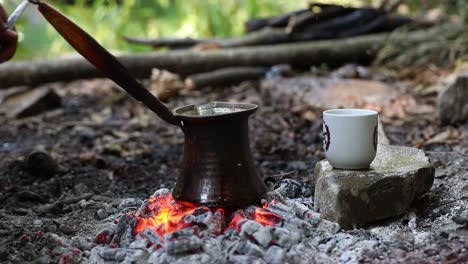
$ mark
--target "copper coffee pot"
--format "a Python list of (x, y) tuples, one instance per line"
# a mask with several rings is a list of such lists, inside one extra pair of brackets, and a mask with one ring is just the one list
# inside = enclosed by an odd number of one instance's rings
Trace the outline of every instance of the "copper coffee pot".
[(140, 84), (119, 61), (87, 33), (50, 5), (44, 2), (36, 0), (29, 0), (29, 2), (38, 5), (38, 9), (49, 22), (78, 52), (120, 86), (130, 95), (142, 103), (166, 122), (180, 127), (185, 135), (184, 154), (180, 172), (173, 195), (176, 199), (208, 205), (227, 207), (240, 207), (258, 201), (260, 196), (267, 190), (264, 183), (257, 173), (250, 151), (248, 132), (248, 117), (256, 111), (257, 106), (252, 104), (230, 103), (215, 102), (198, 106), (193, 105), (181, 107), (175, 110), (175, 114)]

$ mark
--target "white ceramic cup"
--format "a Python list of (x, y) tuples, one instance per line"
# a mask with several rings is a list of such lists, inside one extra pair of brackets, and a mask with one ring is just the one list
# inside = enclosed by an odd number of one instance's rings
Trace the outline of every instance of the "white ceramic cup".
[(378, 114), (376, 111), (364, 109), (335, 109), (323, 111), (323, 146), (325, 151), (325, 155), (330, 164), (335, 168), (340, 169), (367, 169), (375, 157), (377, 148), (377, 134)]

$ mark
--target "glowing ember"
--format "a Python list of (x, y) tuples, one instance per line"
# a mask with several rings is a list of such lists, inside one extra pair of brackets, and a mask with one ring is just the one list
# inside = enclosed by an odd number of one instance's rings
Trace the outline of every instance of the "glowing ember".
[[(212, 213), (219, 212), (225, 220), (225, 212), (223, 209), (219, 208), (211, 210), (207, 207), (198, 206), (194, 203), (180, 202), (177, 201), (169, 194), (152, 197), (148, 200), (146, 207), (140, 214), (135, 216), (137, 220), (136, 224), (133, 230), (133, 234), (136, 235), (149, 228), (162, 237), (163, 236), (188, 227), (194, 226), (195, 224), (188, 220), (188, 217), (201, 213), (211, 211)], [(247, 216), (237, 211), (231, 214), (231, 220), (227, 226), (227, 228), (233, 228), (239, 231), (242, 219), (249, 219), (254, 220), (263, 225), (274, 225), (280, 223), (282, 220), (281, 216), (268, 210), (268, 203), (264, 203), (262, 208), (257, 208), (252, 215)]]
[(168, 194), (169, 195), (164, 195), (150, 198), (146, 210), (152, 215), (149, 217), (138, 217), (137, 222), (133, 231), (135, 235), (141, 232), (148, 227), (161, 236), (167, 233), (171, 233), (173, 232), (189, 226), (190, 225), (184, 223), (183, 218), (188, 215), (194, 213), (197, 206), (191, 203), (180, 203), (176, 202), (172, 195)]
[(281, 216), (278, 215), (278, 214), (271, 212), (267, 209), (263, 208), (257, 208), (255, 212), (254, 217), (255, 221), (256, 221), (264, 226), (271, 225), (275, 225), (281, 222), (282, 220)]

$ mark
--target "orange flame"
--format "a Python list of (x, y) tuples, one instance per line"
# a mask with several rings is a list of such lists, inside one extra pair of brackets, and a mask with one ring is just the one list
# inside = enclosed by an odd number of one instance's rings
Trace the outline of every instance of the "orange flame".
[(282, 221), (282, 217), (280, 215), (276, 214), (265, 208), (258, 208), (255, 210), (254, 217), (255, 221), (256, 221), (264, 226), (271, 225), (275, 225), (281, 222)]
[[(135, 216), (137, 220), (136, 224), (133, 230), (133, 234), (136, 235), (145, 230), (145, 228), (149, 228), (162, 237), (165, 234), (172, 233), (178, 230), (188, 227), (192, 225), (184, 222), (184, 217), (195, 213), (198, 206), (193, 203), (176, 201), (170, 194), (155, 197), (151, 197), (148, 201), (147, 206), (144, 210), (145, 211), (144, 215), (148, 214), (151, 216)], [(265, 226), (278, 224), (282, 221), (282, 217), (278, 214), (274, 213), (267, 209), (269, 205), (268, 203), (264, 203), (262, 208), (257, 208), (251, 216), (245, 216), (242, 211), (237, 211), (233, 213), (231, 220), (227, 228), (233, 228), (239, 231), (240, 228), (239, 223), (243, 218), (250, 218)], [(216, 211), (222, 212), (225, 216), (225, 211), (221, 208), (217, 208)], [(204, 206), (202, 209), (205, 211), (211, 210)]]
[(189, 226), (183, 221), (185, 216), (192, 214), (197, 207), (195, 204), (189, 203), (179, 203), (170, 195), (162, 195), (164, 196), (150, 197), (147, 209), (148, 210), (153, 213), (152, 217), (137, 217), (137, 222), (133, 231), (135, 235), (141, 232), (147, 227), (151, 229), (161, 236), (167, 233), (171, 233)]

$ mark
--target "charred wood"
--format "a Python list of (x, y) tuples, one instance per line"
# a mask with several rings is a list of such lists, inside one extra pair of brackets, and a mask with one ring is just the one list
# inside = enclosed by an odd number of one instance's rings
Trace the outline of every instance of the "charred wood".
[(224, 86), (229, 85), (236, 84), (242, 81), (249, 80), (256, 80), (260, 79), (265, 76), (269, 69), (264, 67), (232, 67), (230, 68), (226, 68), (205, 73), (196, 74), (189, 76), (185, 79), (185, 84), (188, 89), (192, 89), (204, 87), (209, 86)]
[(333, 5), (323, 9), (319, 12), (309, 12), (305, 13), (295, 16), (290, 19), (286, 28), (286, 31), (291, 33), (294, 32), (299, 32), (304, 30), (304, 28), (312, 24), (322, 23), (327, 20), (342, 16), (350, 13), (356, 10), (355, 8), (347, 8), (340, 6), (333, 6)]
[[(192, 74), (211, 71), (228, 67), (267, 67), (279, 64), (289, 64), (294, 68), (307, 68), (311, 66), (325, 64), (331, 67), (335, 67), (347, 63), (369, 64), (374, 59), (377, 53), (387, 41), (389, 34), (377, 34), (346, 39), (331, 40), (250, 47), (203, 51), (184, 50), (163, 53), (155, 52), (143, 54), (121, 55), (116, 57), (137, 77), (148, 78), (153, 68), (157, 68), (171, 71), (185, 77)], [(8, 62), (0, 65), (0, 88), (5, 88), (17, 85), (35, 85), (48, 82), (67, 81), (90, 78), (103, 77), (103, 74), (82, 58), (74, 57), (75, 58), (45, 60), (32, 62)], [(424, 31), (415, 31), (397, 37), (398, 41), (405, 42), (424, 41), (433, 36)]]
[(273, 17), (267, 18), (261, 18), (248, 20), (245, 24), (245, 28), (246, 32), (252, 32), (257, 31), (266, 27), (284, 27), (288, 24), (290, 19), (295, 16), (306, 13), (310, 13), (310, 9), (300, 9), (302, 10), (298, 10), (288, 13)]
[(130, 43), (140, 44), (145, 45), (151, 46), (154, 48), (168, 47), (174, 49), (189, 48), (196, 45), (204, 43), (212, 43), (217, 41), (214, 39), (208, 39), (186, 38), (164, 38), (152, 39), (133, 37), (127, 36), (123, 36), (124, 40)]

